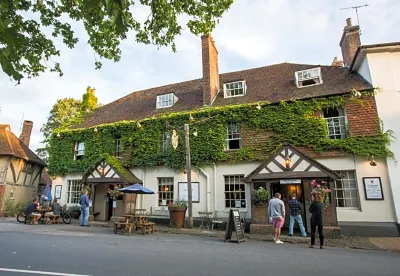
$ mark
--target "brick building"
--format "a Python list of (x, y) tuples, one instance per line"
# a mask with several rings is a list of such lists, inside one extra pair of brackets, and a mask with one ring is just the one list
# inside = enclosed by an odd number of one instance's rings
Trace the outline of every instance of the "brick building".
[[(272, 194), (278, 191), (283, 194), (283, 200), (287, 201), (290, 193), (296, 193), (306, 211), (310, 203), (311, 180), (326, 180), (332, 189), (330, 210), (328, 216), (333, 230), (341, 228), (344, 234), (387, 235), (397, 235), (394, 212), (387, 166), (384, 159), (371, 156), (363, 156), (335, 148), (319, 151), (306, 143), (294, 145), (283, 143), (272, 154), (267, 145), (276, 136), (275, 132), (264, 128), (251, 126), (245, 122), (236, 123), (231, 113), (232, 118), (222, 131), (226, 138), (223, 151), (228, 154), (228, 161), (211, 162), (207, 165), (192, 168), (191, 175), (193, 184), (193, 213), (195, 217), (201, 212), (222, 213), (230, 208), (238, 208), (252, 225), (253, 232), (264, 228), (266, 221), (252, 203), (251, 197), (254, 188), (264, 187)], [(90, 157), (89, 146), (93, 136), (109, 123), (124, 122), (138, 125), (156, 118), (167, 118), (171, 114), (208, 111), (212, 113), (222, 107), (239, 106), (264, 112), (283, 101), (289, 102), (293, 100), (305, 102), (340, 96), (348, 99), (344, 104), (315, 110), (314, 114), (305, 115), (323, 119), (327, 144), (334, 140), (359, 139), (365, 139), (381, 134), (374, 95), (365, 96), (363, 103), (349, 100), (356, 93), (370, 91), (374, 88), (358, 74), (352, 73), (337, 60), (330, 66), (284, 63), (234, 72), (220, 74), (218, 67), (218, 53), (215, 42), (209, 34), (201, 37), (203, 78), (135, 92), (98, 109), (81, 124), (74, 126), (74, 134), (83, 133), (78, 139), (63, 149), (61, 143), (68, 133), (58, 133), (54, 140), (55, 153), (50, 158), (50, 165), (55, 164), (57, 151), (66, 153), (72, 167)], [(61, 186), (61, 202), (76, 205), (83, 184), (92, 185), (93, 212), (98, 213), (97, 220), (109, 220), (112, 214), (112, 204), (105, 194), (107, 190), (117, 184), (139, 182), (157, 193), (153, 196), (138, 197), (137, 205), (153, 213), (162, 213), (167, 204), (178, 198), (187, 198), (186, 171), (174, 169), (162, 164), (147, 167), (135, 166), (121, 166), (102, 160), (92, 163), (88, 172), (71, 171), (60, 173), (53, 182), (53, 187)], [(358, 32), (357, 27), (352, 27), (349, 20), (340, 43), (343, 53), (345, 65), (349, 64), (354, 55), (354, 33)], [(135, 155), (135, 148), (126, 156), (119, 137), (115, 137), (115, 157), (130, 158)], [(159, 138), (163, 147), (171, 143), (171, 133), (163, 133)], [(123, 212), (123, 197), (117, 201), (115, 215)], [(303, 211), (303, 218), (309, 231), (309, 214)], [(244, 158), (238, 156), (245, 153), (242, 149), (251, 150), (251, 155)], [(359, 222), (368, 222), (368, 227), (358, 228)], [(149, 144), (148, 151), (156, 148)]]

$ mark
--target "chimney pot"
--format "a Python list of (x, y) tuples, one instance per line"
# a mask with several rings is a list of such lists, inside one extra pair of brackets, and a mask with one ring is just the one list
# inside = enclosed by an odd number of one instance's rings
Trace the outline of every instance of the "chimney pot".
[(33, 122), (31, 121), (26, 120), (23, 122), (23, 126), (21, 134), (19, 138), (19, 140), (23, 143), (28, 147), (30, 142), (31, 134), (33, 126)]
[(352, 18), (348, 18), (346, 19), (347, 25), (347, 27), (351, 27), (352, 25)]

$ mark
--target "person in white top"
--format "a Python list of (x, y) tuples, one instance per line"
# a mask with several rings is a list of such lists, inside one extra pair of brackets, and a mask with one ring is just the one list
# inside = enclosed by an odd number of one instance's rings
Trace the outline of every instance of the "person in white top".
[(280, 193), (276, 193), (274, 198), (269, 201), (268, 212), (268, 216), (269, 214), (270, 221), (273, 225), (274, 229), (274, 239), (277, 244), (281, 244), (284, 242), (280, 241), (281, 228), (283, 227), (285, 220), (285, 209), (283, 201), (281, 199), (281, 195)]

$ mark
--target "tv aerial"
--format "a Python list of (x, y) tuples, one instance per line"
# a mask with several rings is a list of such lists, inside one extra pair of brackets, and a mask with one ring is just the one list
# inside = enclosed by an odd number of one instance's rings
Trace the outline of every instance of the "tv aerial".
[[(364, 5), (354, 6), (350, 7), (342, 8), (339, 10), (344, 10), (355, 9), (356, 11), (357, 19), (357, 23), (359, 27), (360, 25), (359, 17), (358, 13), (358, 9), (365, 7), (367, 7), (370, 5), (366, 4)], [(360, 28), (360, 36), (361, 34), (361, 26)]]

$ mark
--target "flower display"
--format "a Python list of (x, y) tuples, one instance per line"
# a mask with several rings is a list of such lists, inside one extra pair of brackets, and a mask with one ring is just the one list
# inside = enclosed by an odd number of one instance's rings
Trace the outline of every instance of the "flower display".
[(114, 199), (116, 199), (120, 196), (124, 194), (118, 190), (121, 188), (123, 188), (121, 184), (121, 186), (117, 185), (115, 185), (113, 190), (109, 188), (107, 190), (107, 194)]
[(313, 195), (317, 194), (321, 196), (322, 202), (322, 203), (329, 204), (329, 193), (332, 191), (327, 186), (326, 187), (327, 183), (326, 181), (321, 181), (319, 184), (316, 180), (312, 180), (311, 182), (312, 188), (311, 194)]

